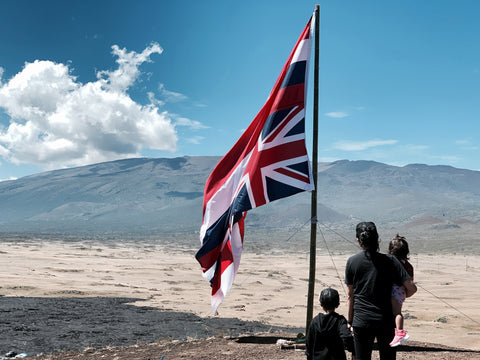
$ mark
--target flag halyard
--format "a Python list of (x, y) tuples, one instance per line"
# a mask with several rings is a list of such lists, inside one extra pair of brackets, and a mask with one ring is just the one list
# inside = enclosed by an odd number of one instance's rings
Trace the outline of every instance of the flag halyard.
[(240, 261), (243, 246), (244, 224), (247, 211), (275, 200), (313, 189), (314, 184), (310, 165), (305, 145), (305, 100), (311, 44), (311, 18), (292, 51), (265, 104), (244, 133), (233, 147), (221, 160), (212, 172), (205, 185), (203, 208), (203, 220), (200, 232), (201, 247), (196, 255), (206, 279), (210, 281), (212, 288), (212, 309), (215, 314), (218, 307), (233, 283)]

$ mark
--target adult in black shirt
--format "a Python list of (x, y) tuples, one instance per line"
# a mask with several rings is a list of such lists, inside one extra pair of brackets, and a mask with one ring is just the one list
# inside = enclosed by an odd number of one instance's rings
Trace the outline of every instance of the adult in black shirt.
[(379, 239), (376, 227), (373, 222), (362, 222), (356, 226), (356, 237), (363, 251), (349, 258), (346, 265), (345, 280), (347, 287), (348, 322), (353, 328), (355, 343), (356, 360), (370, 360), (375, 338), (378, 344), (380, 356), (380, 360), (396, 360), (396, 348), (392, 348), (388, 345), (394, 336), (395, 325), (391, 302), (391, 292), (392, 284), (403, 285), (406, 289), (408, 297), (414, 294), (417, 289), (411, 278), (397, 259), (390, 255), (379, 253)]

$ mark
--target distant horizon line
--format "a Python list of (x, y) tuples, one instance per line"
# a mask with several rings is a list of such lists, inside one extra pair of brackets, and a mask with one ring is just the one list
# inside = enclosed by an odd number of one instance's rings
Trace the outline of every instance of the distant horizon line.
[[(13, 177), (6, 179), (0, 179), (0, 182), (13, 181), (28, 177), (50, 172), (66, 170), (85, 167), (117, 162), (139, 160), (171, 159), (192, 158), (222, 158), (224, 155), (182, 155), (184, 156), (160, 157), (155, 157), (143, 156), (122, 158), (95, 163), (76, 166), (45, 170), (33, 173), (17, 178)], [(445, 167), (461, 170), (465, 170), (475, 172), (479, 172), (480, 170), (475, 170), (466, 168), (456, 167), (452, 165), (442, 164), (413, 163), (403, 165), (391, 164), (384, 162), (374, 160), (360, 159), (362, 160), (338, 159), (339, 160), (325, 161), (319, 161), (318, 164), (331, 164), (343, 162), (364, 162), (375, 163), (395, 167), (401, 168), (409, 166)]]

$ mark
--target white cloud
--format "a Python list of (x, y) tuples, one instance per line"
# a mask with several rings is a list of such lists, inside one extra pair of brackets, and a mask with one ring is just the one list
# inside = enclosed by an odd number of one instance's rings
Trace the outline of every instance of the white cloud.
[(178, 126), (184, 126), (189, 127), (196, 130), (200, 129), (204, 129), (208, 128), (208, 127), (197, 121), (191, 120), (187, 118), (183, 117), (175, 117), (175, 125)]
[(455, 155), (442, 155), (440, 156), (435, 156), (432, 158), (439, 159), (443, 163), (445, 163), (453, 166), (455, 164), (462, 160), (463, 159)]
[(180, 93), (175, 92), (167, 90), (164, 85), (165, 84), (160, 84), (159, 86), (160, 96), (164, 102), (177, 102), (184, 101), (188, 99), (188, 97)]
[(17, 178), (15, 177), (11, 177), (7, 179), (0, 179), (0, 182), (6, 181), (17, 180)]
[(345, 112), (339, 111), (335, 111), (337, 112), (331, 112), (323, 114), (328, 117), (335, 118), (343, 118), (349, 116), (349, 114)]
[(461, 150), (474, 151), (478, 151), (479, 147), (478, 145), (473, 144), (471, 140), (467, 139), (460, 139), (453, 142), (457, 145), (458, 145)]
[(381, 146), (389, 145), (393, 145), (397, 143), (397, 140), (372, 140), (368, 141), (361, 142), (351, 141), (342, 141), (334, 143), (334, 148), (338, 150), (349, 151), (361, 151), (366, 150), (370, 148)]
[(147, 92), (148, 100), (149, 98), (150, 103), (159, 107), (164, 106), (165, 104), (165, 102), (157, 99), (155, 98), (155, 94), (152, 92)]
[(404, 146), (404, 148), (408, 151), (413, 152), (424, 151), (429, 149), (431, 147), (427, 145), (420, 145), (409, 144)]
[(459, 139), (454, 142), (455, 144), (460, 146), (462, 149), (467, 150), (478, 150), (479, 147), (469, 139)]
[(202, 136), (193, 136), (195, 137), (188, 138), (185, 140), (189, 143), (199, 145), (205, 138)]
[(102, 83), (106, 87), (116, 92), (124, 92), (133, 84), (140, 74), (139, 66), (145, 62), (151, 62), (150, 56), (155, 53), (161, 54), (163, 50), (158, 44), (154, 43), (142, 51), (142, 53), (128, 52), (125, 48), (121, 49), (116, 45), (112, 45), (112, 53), (118, 57), (116, 61), (119, 66), (117, 70), (111, 71), (101, 71), (97, 73), (97, 77)]
[(319, 162), (323, 162), (328, 163), (334, 162), (342, 159), (338, 157), (319, 157)]
[(8, 149), (7, 149), (1, 145), (0, 146), (0, 157), (7, 157), (9, 153)]
[(117, 58), (118, 69), (111, 71), (100, 71), (97, 75), (97, 81), (81, 84), (71, 73), (68, 65), (37, 60), (32, 63), (26, 63), (23, 70), (7, 81), (0, 83), (0, 106), (10, 118), (10, 125), (6, 128), (0, 128), (0, 156), (14, 163), (27, 163), (36, 164), (46, 168), (55, 168), (81, 165), (140, 155), (142, 148), (172, 151), (176, 151), (177, 137), (172, 115), (165, 111), (159, 111), (158, 104), (152, 101), (149, 105), (141, 105), (132, 100), (127, 91), (141, 74), (139, 68), (142, 63), (150, 61), (150, 56), (155, 53), (161, 54), (162, 50), (158, 44), (153, 44), (140, 53), (132, 52), (113, 46), (113, 53)]
[(167, 103), (173, 103), (185, 101), (189, 99), (187, 96), (177, 92), (170, 91), (166, 89), (164, 84), (160, 84), (158, 87), (159, 95), (160, 99), (156, 99), (156, 95), (152, 92), (148, 92), (148, 95), (150, 102), (159, 106), (163, 106)]

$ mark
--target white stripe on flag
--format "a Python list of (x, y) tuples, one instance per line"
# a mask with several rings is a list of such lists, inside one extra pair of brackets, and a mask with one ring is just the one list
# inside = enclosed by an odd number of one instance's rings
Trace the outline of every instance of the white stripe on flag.
[(311, 43), (311, 39), (303, 39), (299, 44), (292, 59), (291, 64), (300, 61), (306, 61), (309, 59)]
[(239, 190), (239, 186), (242, 182), (242, 178), (251, 155), (250, 152), (242, 161), (235, 169), (235, 170), (231, 175), (212, 197), (211, 197), (206, 206), (203, 223), (200, 230), (200, 241), (204, 239), (206, 232), (228, 209), (237, 196)]

